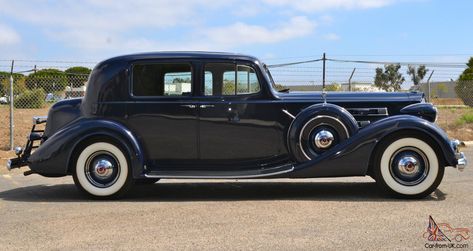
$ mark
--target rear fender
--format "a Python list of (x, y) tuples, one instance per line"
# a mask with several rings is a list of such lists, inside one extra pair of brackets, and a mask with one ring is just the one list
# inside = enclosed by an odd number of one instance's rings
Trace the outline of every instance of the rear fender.
[(134, 135), (124, 126), (119, 122), (107, 120), (87, 119), (83, 119), (74, 122), (66, 127), (57, 132), (45, 141), (28, 159), (29, 166), (33, 171), (46, 176), (60, 176), (67, 175), (69, 166), (72, 164), (74, 151), (79, 144), (85, 140), (95, 137), (108, 137), (119, 142), (124, 149), (128, 152), (134, 177), (142, 175), (144, 168), (144, 160), (142, 148)]

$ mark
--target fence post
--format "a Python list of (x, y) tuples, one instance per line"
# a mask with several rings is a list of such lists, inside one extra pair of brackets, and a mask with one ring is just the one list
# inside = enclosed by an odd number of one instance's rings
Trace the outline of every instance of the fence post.
[(14, 85), (13, 72), (14, 64), (14, 60), (12, 60), (10, 75), (10, 119), (10, 150), (13, 150), (14, 148), (14, 120), (13, 116), (14, 116), (13, 112), (14, 104), (14, 93), (13, 89)]
[(430, 102), (431, 102), (431, 86), (430, 81), (432, 76), (435, 71), (436, 70), (432, 70), (431, 74), (430, 74), (428, 79), (427, 81), (428, 93), (428, 97), (427, 101)]
[(325, 86), (326, 70), (326, 54), (324, 51), (322, 60), (323, 62), (323, 77), (322, 81), (323, 87), (323, 91), (325, 91)]
[(356, 70), (356, 68), (354, 68), (352, 72), (348, 81), (349, 87), (349, 91), (351, 92), (352, 91), (352, 87), (351, 82), (353, 76)]

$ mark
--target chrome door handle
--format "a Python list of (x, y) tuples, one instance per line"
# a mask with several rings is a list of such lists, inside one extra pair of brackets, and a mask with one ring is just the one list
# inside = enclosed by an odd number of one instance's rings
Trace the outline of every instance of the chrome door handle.
[(209, 104), (207, 105), (201, 105), (198, 107), (203, 108), (211, 108), (216, 106)]
[(193, 109), (196, 108), (196, 105), (195, 105), (189, 104), (191, 105), (180, 105), (181, 107), (185, 107)]

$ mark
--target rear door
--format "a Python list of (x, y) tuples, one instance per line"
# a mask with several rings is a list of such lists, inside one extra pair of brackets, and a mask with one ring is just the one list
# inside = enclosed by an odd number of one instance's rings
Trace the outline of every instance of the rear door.
[(185, 168), (192, 165), (198, 159), (197, 142), (197, 111), (193, 94), (193, 89), (194, 76), (192, 62), (181, 60), (161, 60), (149, 62), (136, 62), (131, 69), (132, 73), (130, 89), (132, 102), (128, 103), (128, 123), (134, 134), (137, 135), (146, 153), (147, 164), (150, 168), (171, 169)]

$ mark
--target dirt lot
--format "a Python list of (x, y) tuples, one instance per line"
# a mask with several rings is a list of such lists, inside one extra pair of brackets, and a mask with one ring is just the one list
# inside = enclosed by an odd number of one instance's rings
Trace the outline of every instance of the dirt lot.
[[(73, 185), (70, 177), (50, 179), (34, 175), (25, 177), (18, 173), (0, 175), (0, 250), (130, 250), (318, 250), (426, 250), (425, 245), (434, 244), (423, 237), (430, 215), (439, 223), (448, 223), (454, 228), (466, 227), (473, 231), (473, 170), (470, 166), (462, 173), (449, 167), (439, 188), (427, 199), (411, 201), (392, 199), (380, 193), (370, 178), (309, 179), (305, 180), (233, 180), (229, 181), (201, 180), (195, 181), (163, 180), (153, 185), (135, 187), (130, 196), (120, 201), (91, 201), (81, 196)], [(445, 243), (468, 245), (467, 250), (473, 246), (472, 238), (466, 241)], [(473, 149), (466, 149), (468, 158), (473, 159)], [(453, 238), (451, 233), (445, 231), (448, 237)]]

